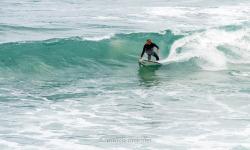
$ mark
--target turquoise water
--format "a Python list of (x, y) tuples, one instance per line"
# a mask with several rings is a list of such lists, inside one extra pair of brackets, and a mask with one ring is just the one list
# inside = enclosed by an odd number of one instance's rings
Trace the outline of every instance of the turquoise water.
[[(106, 0), (102, 1), (72, 0), (33, 0), (13, 1), (2, 0), (0, 4), (0, 131), (0, 150), (96, 150), (108, 149), (127, 150), (133, 149), (144, 150), (208, 150), (212, 149), (221, 150), (243, 150), (250, 149), (250, 107), (249, 103), (250, 95), (250, 3), (245, 0), (236, 1), (226, 0), (219, 1), (191, 0), (166, 1), (160, 0), (151, 1), (139, 0), (116, 1)], [(160, 54), (162, 66), (152, 67), (139, 67), (137, 62), (144, 43), (150, 37), (161, 49)]]

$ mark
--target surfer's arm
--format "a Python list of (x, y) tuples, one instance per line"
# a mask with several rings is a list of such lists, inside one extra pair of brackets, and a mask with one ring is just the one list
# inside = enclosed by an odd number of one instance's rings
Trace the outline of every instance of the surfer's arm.
[(157, 48), (159, 51), (159, 46), (157, 46), (157, 45), (153, 43), (153, 46)]
[(145, 45), (141, 54), (141, 58), (142, 58), (144, 54), (146, 49), (145, 47)]
[(157, 48), (157, 52), (159, 55), (160, 48), (159, 50), (159, 46), (153, 43), (153, 46)]

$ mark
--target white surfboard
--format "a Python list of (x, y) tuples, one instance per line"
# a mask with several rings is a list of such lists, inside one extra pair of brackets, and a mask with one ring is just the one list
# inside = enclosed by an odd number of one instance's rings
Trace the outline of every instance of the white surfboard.
[(154, 61), (143, 60), (139, 60), (139, 65), (146, 66), (158, 66), (163, 65), (161, 63)]

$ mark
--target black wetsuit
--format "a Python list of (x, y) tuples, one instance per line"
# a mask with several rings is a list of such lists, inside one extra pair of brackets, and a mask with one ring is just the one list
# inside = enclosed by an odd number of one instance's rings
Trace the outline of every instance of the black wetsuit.
[(152, 43), (150, 45), (146, 44), (144, 45), (143, 50), (141, 54), (141, 56), (142, 58), (145, 52), (146, 52), (148, 56), (148, 60), (151, 60), (151, 55), (153, 55), (156, 59), (158, 62), (159, 58), (156, 52), (155, 53), (153, 49), (155, 46), (158, 50), (159, 48), (156, 44)]

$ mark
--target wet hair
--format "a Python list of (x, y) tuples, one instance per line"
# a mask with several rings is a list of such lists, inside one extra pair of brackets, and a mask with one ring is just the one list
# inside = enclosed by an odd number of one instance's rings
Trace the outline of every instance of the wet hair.
[(152, 40), (150, 39), (145, 40), (148, 42), (152, 42)]

